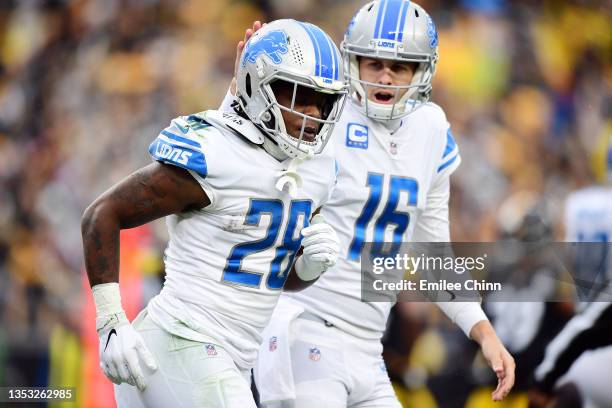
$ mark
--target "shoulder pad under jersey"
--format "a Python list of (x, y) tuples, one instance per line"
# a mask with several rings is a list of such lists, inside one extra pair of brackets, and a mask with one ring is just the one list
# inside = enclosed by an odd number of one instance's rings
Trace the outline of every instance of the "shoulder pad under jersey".
[(214, 126), (227, 129), (238, 135), (243, 137), (255, 144), (260, 145), (264, 143), (264, 137), (261, 131), (250, 121), (241, 117), (237, 114), (215, 110), (210, 110), (203, 113), (203, 118)]

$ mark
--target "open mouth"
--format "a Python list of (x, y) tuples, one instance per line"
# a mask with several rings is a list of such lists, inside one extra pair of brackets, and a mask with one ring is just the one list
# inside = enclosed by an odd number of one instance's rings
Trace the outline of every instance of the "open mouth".
[(389, 104), (393, 102), (394, 96), (394, 92), (390, 91), (383, 90), (379, 90), (379, 91), (374, 92), (374, 101), (378, 103), (385, 104)]
[(316, 128), (312, 126), (307, 126), (304, 128), (303, 135), (303, 140), (307, 142), (314, 142), (316, 138), (317, 132)]

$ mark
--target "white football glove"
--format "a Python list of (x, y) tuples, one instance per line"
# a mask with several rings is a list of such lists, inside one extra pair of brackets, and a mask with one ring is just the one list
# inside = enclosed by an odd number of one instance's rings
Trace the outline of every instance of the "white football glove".
[(141, 360), (150, 370), (156, 370), (157, 366), (153, 357), (140, 335), (127, 320), (124, 312), (118, 314), (97, 318), (97, 327), (103, 327), (98, 330), (100, 342), (99, 348), (100, 366), (106, 376), (115, 384), (120, 384), (124, 382), (137, 387), (141, 390), (145, 390), (146, 384), (140, 362)]
[(93, 291), (97, 312), (96, 327), (100, 341), (99, 348), (100, 366), (106, 377), (116, 384), (127, 383), (143, 390), (147, 387), (141, 365), (142, 361), (150, 370), (157, 370), (157, 365), (153, 356), (145, 344), (141, 336), (130, 323), (121, 307), (119, 293), (118, 284), (102, 284), (94, 286)]
[(329, 268), (335, 265), (339, 252), (339, 240), (335, 231), (330, 225), (325, 222), (324, 217), (318, 214), (313, 217), (310, 226), (302, 229), (301, 233), (304, 238), (302, 239), (303, 252), (296, 262), (295, 266), (295, 270), (299, 278), (304, 281), (309, 281), (317, 278)]

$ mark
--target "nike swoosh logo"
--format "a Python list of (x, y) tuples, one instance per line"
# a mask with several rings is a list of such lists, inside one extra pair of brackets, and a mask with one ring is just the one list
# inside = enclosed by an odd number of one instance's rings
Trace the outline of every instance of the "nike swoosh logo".
[(110, 341), (111, 337), (113, 334), (117, 335), (117, 333), (115, 329), (113, 327), (109, 333), (107, 339), (107, 340), (104, 351), (106, 351), (106, 347), (107, 348)]

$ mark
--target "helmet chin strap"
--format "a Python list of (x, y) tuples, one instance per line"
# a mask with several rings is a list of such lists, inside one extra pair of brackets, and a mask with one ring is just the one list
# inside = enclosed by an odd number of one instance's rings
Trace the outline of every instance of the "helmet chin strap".
[(289, 157), (278, 145), (275, 141), (270, 138), (266, 133), (262, 132), (264, 135), (264, 141), (262, 146), (265, 151), (279, 161), (284, 161)]

